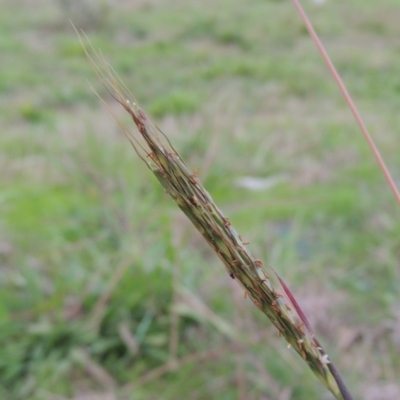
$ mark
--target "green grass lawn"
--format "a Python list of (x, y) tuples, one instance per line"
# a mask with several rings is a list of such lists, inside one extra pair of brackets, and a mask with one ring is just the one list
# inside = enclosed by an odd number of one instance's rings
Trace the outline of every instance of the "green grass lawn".
[[(129, 400), (168, 399), (309, 400), (332, 399), (293, 350), (289, 350), (269, 321), (244, 296), (238, 285), (227, 276), (225, 269), (146, 168), (91, 89), (93, 84), (122, 122), (131, 123), (95, 77), (68, 19), (72, 18), (115, 69), (149, 115), (168, 136), (193, 170), (198, 167), (200, 179), (243, 237), (249, 240), (251, 252), (273, 266), (292, 288), (316, 332), (357, 399), (400, 399), (400, 262), (400, 232), (398, 207), (362, 136), (290, 1), (276, 0), (226, 1), (121, 1), (89, 13), (86, 9), (70, 16), (58, 1), (6, 1), (0, 4), (0, 272), (0, 398), (10, 400)], [(304, 6), (344, 79), (399, 186), (400, 184), (400, 89), (400, 0), (357, 0), (316, 2), (303, 0)], [(248, 187), (249, 177), (268, 184), (258, 191)]]

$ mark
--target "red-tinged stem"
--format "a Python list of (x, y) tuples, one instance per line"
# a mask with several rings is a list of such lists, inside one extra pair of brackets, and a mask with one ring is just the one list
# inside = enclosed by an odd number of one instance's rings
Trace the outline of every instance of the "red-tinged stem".
[(400, 204), (400, 193), (387, 167), (376, 146), (363, 121), (352, 99), (340, 77), (322, 43), (319, 38), (306, 14), (302, 8), (298, 0), (291, 0), (304, 22), (307, 29), (319, 50), (328, 67), (345, 99), (363, 134), (388, 183), (399, 204)]
[[(303, 322), (306, 326), (312, 335), (314, 335), (311, 327), (306, 317), (291, 291), (281, 278), (277, 275), (278, 279), (282, 286)], [(331, 362), (327, 365), (334, 378), (337, 384), (343, 399), (344, 400), (353, 400), (353, 398), (346, 386), (340, 375), (334, 365)], [(319, 342), (314, 336), (314, 340), (321, 349), (323, 349)], [(324, 350), (320, 350), (324, 353), (325, 355)]]
[[(324, 47), (306, 14), (302, 8), (298, 0), (292, 0), (293, 4), (303, 20), (309, 33), (316, 44), (331, 73), (339, 87), (357, 122), (375, 157), (391, 188), (399, 204), (400, 204), (400, 194), (380, 154), (361, 117), (344, 84), (341, 79)], [(342, 396), (343, 400), (353, 400), (353, 398), (346, 386), (340, 375), (333, 364), (328, 364), (328, 366), (337, 383)]]
[(335, 379), (340, 391), (343, 398), (343, 400), (354, 400), (352, 396), (334, 365), (330, 363), (329, 362), (328, 367), (334, 378)]
[[(298, 0), (292, 0), (293, 3), (296, 9), (299, 13), (305, 24), (307, 29), (318, 48), (329, 69), (340, 89), (356, 120), (374, 155), (392, 190), (399, 204), (400, 204), (400, 194), (380, 154), (361, 117), (344, 84), (341, 79), (324, 47), (307, 16), (300, 4)], [(328, 365), (328, 366), (337, 383), (342, 396), (344, 400), (353, 400), (353, 398), (346, 386), (340, 375), (332, 363)]]

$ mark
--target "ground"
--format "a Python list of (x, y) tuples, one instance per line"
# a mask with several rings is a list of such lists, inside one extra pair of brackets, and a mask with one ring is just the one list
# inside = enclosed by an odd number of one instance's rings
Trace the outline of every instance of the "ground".
[[(98, 81), (68, 20), (84, 29), (94, 47), (99, 49), (140, 103), (187, 161), (242, 236), (249, 240), (252, 253), (274, 267), (293, 290), (315, 330), (357, 400), (400, 399), (400, 311), (400, 234), (398, 206), (370, 151), (290, 1), (268, 0), (175, 1), (155, 0), (96, 2), (5, 0), (0, 3), (0, 101), (2, 133), (0, 137), (0, 345), (0, 397), (5, 399), (60, 400), (172, 399), (311, 400), (332, 398), (266, 319), (243, 294), (215, 256), (145, 167), (91, 87), (95, 88), (119, 119), (129, 125), (129, 120)], [(348, 0), (344, 2), (303, 0), (304, 6), (355, 100), (390, 170), (400, 187), (399, 127), (400, 123), (400, 0)]]

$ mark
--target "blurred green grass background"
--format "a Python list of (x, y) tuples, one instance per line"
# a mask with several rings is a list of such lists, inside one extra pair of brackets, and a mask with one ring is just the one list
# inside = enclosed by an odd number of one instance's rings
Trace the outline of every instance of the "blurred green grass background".
[[(317, 333), (357, 399), (388, 400), (400, 398), (400, 292), (400, 233), (398, 207), (354, 121), (289, 0), (182, 1), (149, 0), (104, 2), (3, 0), (0, 4), (0, 103), (2, 132), (0, 136), (0, 399), (66, 400), (167, 399), (311, 400), (331, 398), (299, 359), (229, 277), (218, 260), (155, 181), (90, 88), (89, 80), (123, 121), (130, 122), (97, 81), (68, 18), (87, 33), (95, 48), (100, 49), (145, 109), (168, 136), (193, 170), (199, 166), (199, 175), (216, 201), (249, 243), (255, 255), (274, 266), (296, 294)], [(400, 116), (400, 0), (357, 0), (317, 2), (304, 0), (305, 7), (357, 103), (387, 163), (400, 186), (399, 134)]]

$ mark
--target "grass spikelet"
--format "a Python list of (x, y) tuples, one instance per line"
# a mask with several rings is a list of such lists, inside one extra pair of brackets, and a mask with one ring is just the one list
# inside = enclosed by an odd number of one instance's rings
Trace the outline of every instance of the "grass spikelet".
[(93, 57), (85, 50), (88, 57), (94, 68), (97, 75), (114, 98), (130, 115), (138, 132), (134, 134), (117, 121), (121, 128), (132, 144), (137, 153), (156, 177), (163, 187), (202, 235), (224, 264), (228, 274), (238, 282), (244, 290), (245, 296), (250, 298), (253, 302), (271, 321), (276, 327), (278, 331), (304, 360), (320, 380), (334, 395), (337, 399), (348, 400), (352, 398), (328, 356), (316, 338), (306, 318), (289, 289), (273, 268), (263, 265), (262, 261), (255, 259), (247, 248), (245, 243), (227, 218), (217, 206), (198, 178), (196, 171), (192, 172), (168, 139), (148, 118), (132, 95), (101, 55), (92, 48)]

